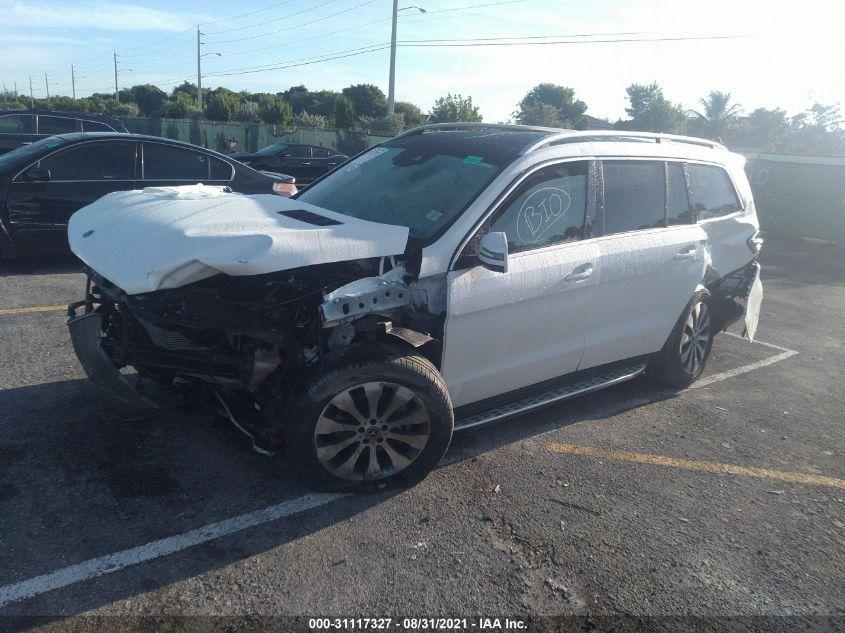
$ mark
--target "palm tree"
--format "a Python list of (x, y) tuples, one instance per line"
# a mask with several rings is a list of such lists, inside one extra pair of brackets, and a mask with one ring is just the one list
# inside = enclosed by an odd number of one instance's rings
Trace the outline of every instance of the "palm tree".
[(697, 127), (701, 130), (702, 135), (715, 140), (721, 140), (736, 121), (743, 110), (739, 104), (731, 104), (731, 93), (717, 91), (711, 91), (707, 97), (699, 100), (704, 112), (691, 111), (696, 118)]

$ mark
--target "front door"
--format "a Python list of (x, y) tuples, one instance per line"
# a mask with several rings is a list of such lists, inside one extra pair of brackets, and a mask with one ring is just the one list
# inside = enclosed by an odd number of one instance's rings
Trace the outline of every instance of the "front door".
[[(448, 385), (454, 406), (461, 406), (560, 376), (577, 369), (583, 352), (585, 327), (589, 324), (584, 312), (589, 296), (594, 292), (599, 267), (598, 250), (592, 240), (583, 241), (593, 205), (593, 182), (588, 161), (574, 161), (544, 167), (528, 175), (493, 213), (466, 248), (448, 278), (448, 300), (442, 372)], [(503, 231), (508, 237), (509, 256), (507, 272), (495, 272), (476, 264), (474, 252), (481, 235), (489, 231)]]
[(230, 164), (206, 153), (182, 146), (150, 141), (143, 142), (142, 164), (141, 187), (181, 186), (201, 183), (212, 185), (229, 185), (233, 177), (233, 169)]
[(16, 176), (10, 186), (7, 203), (10, 228), (15, 244), (28, 251), (48, 251), (52, 249), (67, 250), (67, 227), (70, 217), (74, 212), (111, 192), (134, 189), (135, 143), (130, 141), (91, 141), (72, 146), (45, 157)]

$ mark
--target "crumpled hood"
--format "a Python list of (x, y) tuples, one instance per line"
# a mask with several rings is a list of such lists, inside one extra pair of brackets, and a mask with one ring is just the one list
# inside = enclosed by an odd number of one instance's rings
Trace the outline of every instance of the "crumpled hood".
[(68, 234), (71, 251), (90, 267), (130, 295), (181, 286), (222, 273), (235, 276), (257, 275), (317, 264), (402, 254), (407, 244), (408, 228), (360, 220), (276, 195), (247, 195), (225, 192), (222, 187), (192, 186), (166, 187), (111, 193), (75, 213), (69, 221)]

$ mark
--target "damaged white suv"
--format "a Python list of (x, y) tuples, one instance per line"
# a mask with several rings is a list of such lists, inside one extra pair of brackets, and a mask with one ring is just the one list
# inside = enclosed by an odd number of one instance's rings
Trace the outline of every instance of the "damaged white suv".
[(282, 447), (310, 484), (338, 488), (421, 478), (441, 460), (454, 432), (633, 378), (644, 371), (673, 387), (686, 387), (702, 373), (716, 333), (744, 317), (747, 336), (753, 337), (761, 299), (758, 224), (741, 157), (710, 141), (653, 134), (582, 132), (499, 125), (449, 124), (417, 128), (367, 151), (329, 173), (295, 198), (242, 195), (204, 186), (150, 189), (111, 194), (72, 216), (69, 229), (70, 247), (88, 265), (89, 281), (85, 300), (69, 307), (69, 325), (76, 353), (90, 377), (122, 399), (147, 407), (189, 402), (211, 405), (249, 435), (261, 452)]

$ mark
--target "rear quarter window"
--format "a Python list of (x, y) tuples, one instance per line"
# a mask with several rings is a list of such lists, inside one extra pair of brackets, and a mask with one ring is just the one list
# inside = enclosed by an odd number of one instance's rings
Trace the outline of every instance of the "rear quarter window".
[(689, 177), (689, 191), (690, 203), (698, 221), (725, 216), (741, 210), (742, 208), (731, 180), (723, 168), (710, 165), (691, 164), (687, 166)]

